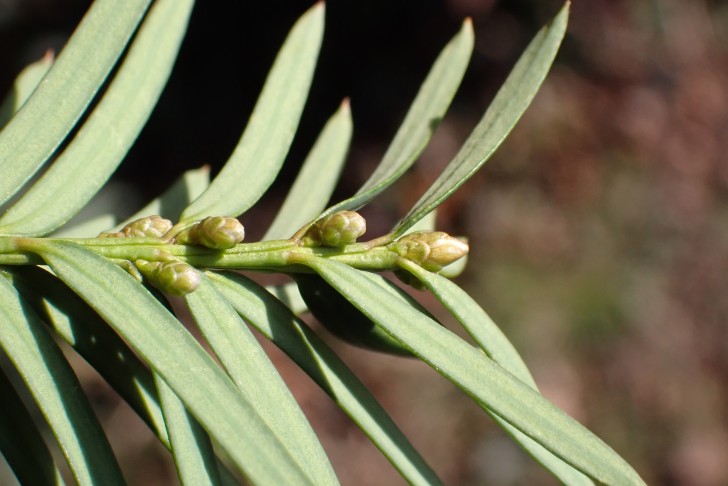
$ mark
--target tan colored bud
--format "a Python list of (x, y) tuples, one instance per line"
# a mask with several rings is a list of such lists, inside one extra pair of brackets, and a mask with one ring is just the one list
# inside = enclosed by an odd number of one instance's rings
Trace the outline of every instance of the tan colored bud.
[(98, 238), (119, 238), (126, 237), (125, 233), (119, 232), (103, 232), (98, 235)]
[(469, 250), (468, 244), (464, 241), (439, 231), (422, 231), (408, 234), (391, 244), (390, 248), (402, 257), (418, 264), (429, 271), (439, 271), (445, 266), (465, 256)]
[(136, 260), (135, 265), (144, 276), (151, 281), (151, 283), (164, 292), (172, 295), (183, 296), (196, 290), (200, 283), (200, 276), (198, 271), (193, 267), (186, 263), (178, 261), (156, 262), (150, 262), (142, 260)]
[(324, 218), (316, 222), (308, 231), (304, 237), (303, 242), (308, 246), (317, 246), (342, 247), (353, 243), (366, 232), (366, 221), (359, 213), (352, 211), (340, 211)]
[(121, 231), (122, 234), (127, 237), (139, 237), (160, 238), (170, 230), (173, 225), (171, 221), (155, 214), (151, 216), (138, 219), (126, 225)]
[(217, 216), (213, 216), (204, 219), (177, 236), (177, 243), (189, 243), (198, 244), (209, 248), (221, 250), (231, 248), (244, 240), (245, 232), (244, 227), (236, 218)]

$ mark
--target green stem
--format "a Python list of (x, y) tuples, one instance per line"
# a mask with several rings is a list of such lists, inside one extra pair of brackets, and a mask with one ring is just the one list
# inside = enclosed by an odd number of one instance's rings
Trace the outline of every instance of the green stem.
[(116, 262), (143, 260), (152, 262), (157, 261), (168, 261), (170, 257), (199, 268), (209, 268), (288, 272), (307, 272), (306, 262), (314, 258), (329, 258), (356, 268), (377, 271), (395, 269), (398, 255), (383, 246), (369, 247), (362, 245), (351, 245), (340, 248), (314, 247), (300, 247), (290, 240), (276, 240), (252, 243), (242, 243), (226, 250), (216, 250), (194, 245), (168, 244), (161, 239), (151, 238), (107, 238), (67, 239), (12, 237), (0, 237), (0, 264), (11, 265), (39, 264), (43, 261), (35, 255), (42, 255), (53, 244), (61, 241), (76, 243)]

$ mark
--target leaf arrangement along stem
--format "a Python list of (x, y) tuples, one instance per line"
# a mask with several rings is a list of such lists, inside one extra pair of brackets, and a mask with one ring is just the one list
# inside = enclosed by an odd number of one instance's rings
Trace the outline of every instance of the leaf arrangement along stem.
[[(62, 339), (89, 362), (135, 410), (172, 454), (182, 484), (235, 484), (238, 475), (255, 484), (338, 484), (338, 477), (307, 418), (249, 327), (279, 347), (344, 411), (410, 484), (441, 484), (441, 480), (355, 374), (299, 316), (309, 310), (333, 336), (367, 349), (421, 360), (468, 395), (527, 452), (564, 484), (644, 484), (638, 474), (610, 447), (543, 397), (517, 350), (478, 304), (450, 279), (462, 271), (470, 248), (465, 239), (434, 230), (435, 210), (486, 162), (531, 103), (553, 62), (566, 30), (569, 3), (536, 35), (463, 147), (406, 216), (387, 234), (362, 242), (367, 223), (357, 211), (390, 187), (416, 162), (442, 119), (464, 75), (473, 47), (473, 29), (469, 19), (438, 56), (378, 167), (354, 195), (327, 207), (345, 160), (353, 129), (349, 100), (344, 100), (322, 129), (283, 204), (261, 242), (247, 242), (240, 220), (268, 189), (284, 163), (308, 96), (323, 36), (325, 4), (317, 3), (295, 24), (277, 56), (245, 130), (220, 173), (210, 182), (208, 167), (185, 173), (173, 187), (124, 222), (111, 213), (76, 225), (66, 224), (90, 201), (116, 169), (142, 129), (171, 72), (192, 11), (193, 0), (129, 1), (97, 0), (55, 63), (47, 57), (18, 76), (14, 94), (1, 108), (0, 185), (0, 301), (0, 351), (9, 367), (0, 374), (0, 385), (9, 399), (0, 406), (0, 430), (18, 434), (29, 454), (18, 454), (10, 441), (0, 439), (0, 450), (19, 479), (59, 481), (63, 474), (19, 395), (29, 393), (43, 414), (78, 484), (123, 483), (123, 473), (54, 335)], [(471, 343), (445, 328), (400, 283), (431, 292), (473, 338)], [(265, 288), (239, 271), (288, 274), (294, 281), (274, 288)], [(182, 298), (201, 338), (187, 331), (170, 301)], [(37, 181), (26, 183), (53, 155), (55, 160)], [(78, 130), (73, 130), (94, 96), (103, 89)], [(44, 122), (55, 109), (57, 125)], [(5, 374), (21, 378), (15, 389)]]

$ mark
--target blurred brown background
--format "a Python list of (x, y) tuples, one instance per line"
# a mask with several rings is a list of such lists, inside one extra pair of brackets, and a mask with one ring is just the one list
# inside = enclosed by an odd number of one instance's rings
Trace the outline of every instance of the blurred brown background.
[[(713, 0), (574, 0), (568, 34), (555, 65), (531, 108), (492, 160), (441, 209), (440, 228), (470, 237), (472, 251), (467, 271), (458, 280), (509, 334), (531, 368), (544, 394), (600, 436), (635, 467), (649, 484), (704, 485), (728, 484), (728, 166), (728, 2)], [(331, 0), (327, 6), (327, 31), (312, 94), (282, 180), (243, 221), (253, 238), (263, 233), (319, 128), (345, 95), (351, 97), (356, 129), (354, 143), (337, 197), (349, 196), (375, 167), (435, 56), (467, 16), (473, 17), (477, 47), (464, 83), (449, 113), (420, 162), (397, 187), (366, 211), (372, 237), (385, 232), (415, 201), (467, 137), (529, 39), (560, 8), (560, 1), (459, 0), (406, 2)], [(155, 196), (184, 169), (207, 163), (218, 169), (237, 141), (269, 65), (287, 30), (311, 2), (229, 2), (198, 2), (177, 67), (155, 114), (116, 178), (107, 205), (118, 205)], [(553, 484), (553, 480), (529, 459), (462, 394), (422, 364), (335, 344), (449, 485)], [(391, 467), (336, 407), (273, 349), (272, 354), (312, 420), (345, 485), (403, 484)], [(0, 0), (0, 89), (7, 90), (18, 70), (51, 47), (60, 47), (90, 2), (77, 0)], [(78, 364), (131, 484), (175, 484), (173, 466), (132, 415), (92, 372)], [(419, 294), (437, 312), (432, 298)]]

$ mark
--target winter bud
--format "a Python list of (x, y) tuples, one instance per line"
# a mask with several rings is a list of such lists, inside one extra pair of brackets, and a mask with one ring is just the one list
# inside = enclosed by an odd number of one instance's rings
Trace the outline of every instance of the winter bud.
[(201, 245), (208, 248), (222, 250), (231, 248), (243, 241), (245, 234), (243, 225), (235, 218), (229, 217), (216, 216), (212, 217), (207, 217), (184, 232), (177, 236), (178, 243), (191, 243)]
[(142, 260), (136, 260), (135, 265), (143, 275), (147, 278), (158, 288), (162, 291), (169, 294), (179, 296), (183, 296), (194, 291), (199, 286), (200, 280), (200, 276), (197, 270), (189, 264), (178, 261), (156, 262), (150, 262)]
[(391, 244), (390, 248), (402, 257), (418, 264), (427, 270), (437, 272), (445, 266), (465, 256), (469, 250), (468, 244), (443, 232), (435, 231), (422, 231), (408, 234)]
[(151, 216), (138, 219), (126, 225), (121, 231), (122, 234), (127, 237), (137, 237), (160, 238), (170, 230), (173, 225), (171, 221), (155, 214)]
[(121, 238), (126, 236), (124, 233), (120, 232), (103, 232), (98, 235), (98, 238)]
[(365, 233), (366, 229), (366, 221), (359, 213), (352, 211), (341, 211), (328, 216), (316, 222), (308, 231), (304, 238), (304, 243), (308, 246), (317, 246), (340, 247), (355, 243), (357, 239)]

